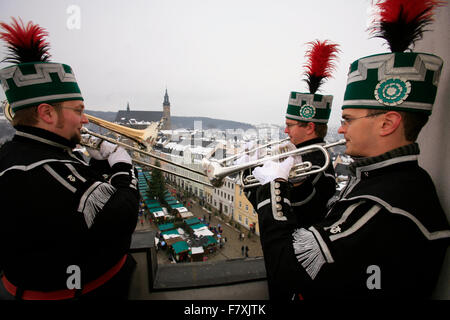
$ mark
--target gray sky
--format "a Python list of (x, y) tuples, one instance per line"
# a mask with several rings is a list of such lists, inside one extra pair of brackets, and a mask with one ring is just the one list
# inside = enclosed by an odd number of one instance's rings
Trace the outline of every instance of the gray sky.
[[(367, 30), (371, 0), (225, 0), (57, 0), (1, 0), (0, 5), (0, 21), (11, 22), (10, 16), (21, 17), (24, 22), (33, 21), (48, 30), (52, 61), (69, 64), (74, 70), (88, 109), (107, 111), (124, 110), (128, 100), (132, 110), (162, 110), (163, 97), (166, 86), (170, 97), (172, 116), (203, 116), (245, 122), (283, 124), (289, 93), (293, 91), (307, 92), (307, 88), (302, 76), (306, 43), (315, 39), (328, 40), (340, 44), (342, 52), (334, 77), (324, 84), (320, 93), (334, 95), (333, 108), (330, 125), (337, 125), (340, 117), (348, 65), (359, 57), (388, 51), (380, 39), (370, 39)], [(4, 57), (6, 50), (3, 42), (0, 48), (0, 61)], [(69, 10), (73, 4), (80, 12)], [(0, 63), (1, 69), (8, 64)], [(1, 90), (0, 99), (5, 97)]]

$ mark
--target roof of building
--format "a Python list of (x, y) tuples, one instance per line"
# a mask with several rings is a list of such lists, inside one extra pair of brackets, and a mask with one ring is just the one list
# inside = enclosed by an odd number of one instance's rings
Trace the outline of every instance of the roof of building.
[(116, 117), (115, 122), (124, 123), (129, 123), (133, 118), (135, 122), (155, 122), (160, 121), (163, 115), (163, 111), (135, 111), (119, 110), (117, 113)]

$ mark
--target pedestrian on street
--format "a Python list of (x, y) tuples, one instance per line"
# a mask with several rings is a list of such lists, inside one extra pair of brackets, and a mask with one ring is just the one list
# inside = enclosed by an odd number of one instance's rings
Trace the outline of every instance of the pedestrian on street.
[(245, 256), (248, 257), (248, 253), (249, 249), (248, 246), (245, 246)]
[(241, 248), (242, 256), (244, 256), (244, 251), (245, 249), (243, 245)]

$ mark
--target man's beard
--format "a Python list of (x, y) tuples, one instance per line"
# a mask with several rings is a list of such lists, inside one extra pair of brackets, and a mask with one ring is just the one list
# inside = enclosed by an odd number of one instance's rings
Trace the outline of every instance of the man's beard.
[(76, 144), (80, 144), (81, 140), (81, 139), (80, 135), (76, 134), (75, 134), (69, 139), (72, 143)]
[[(59, 114), (58, 115), (58, 119), (56, 125), (56, 127), (60, 129), (64, 128), (65, 120), (61, 113)], [(81, 138), (79, 134), (74, 133), (70, 138), (69, 141), (75, 144), (79, 144), (81, 142)]]

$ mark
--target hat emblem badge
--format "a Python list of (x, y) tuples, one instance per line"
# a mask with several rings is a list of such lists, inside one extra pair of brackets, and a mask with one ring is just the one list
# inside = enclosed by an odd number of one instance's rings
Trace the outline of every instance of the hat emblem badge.
[(314, 106), (305, 104), (301, 107), (299, 113), (301, 117), (306, 119), (310, 119), (314, 117), (316, 113), (316, 110)]
[(387, 106), (396, 106), (402, 104), (406, 100), (410, 93), (411, 89), (411, 85), (409, 81), (402, 79), (398, 77), (393, 77), (382, 80), (378, 83), (375, 89), (374, 94), (376, 99), (381, 103)]

